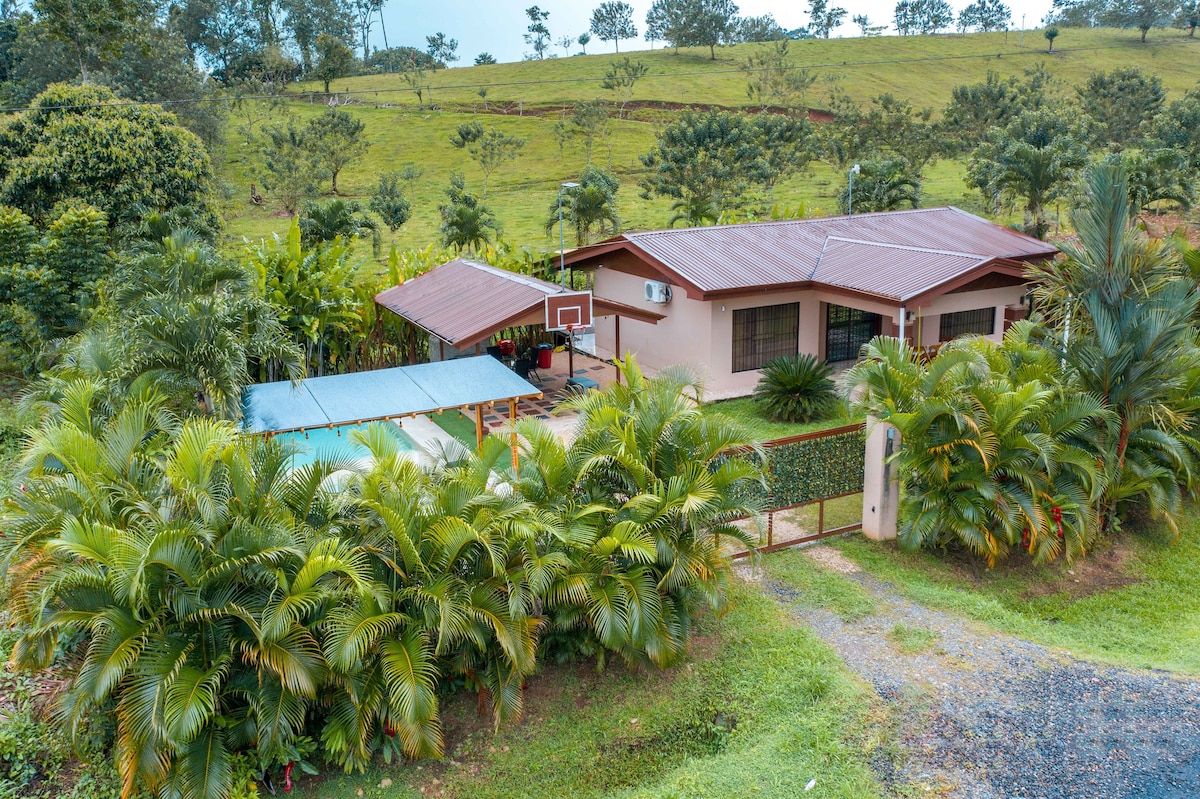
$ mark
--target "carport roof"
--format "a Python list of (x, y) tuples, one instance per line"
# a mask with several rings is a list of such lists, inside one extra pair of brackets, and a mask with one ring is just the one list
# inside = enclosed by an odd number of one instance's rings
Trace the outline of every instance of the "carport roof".
[[(563, 289), (557, 284), (464, 259), (456, 259), (375, 295), (376, 303), (459, 349), (470, 347), (488, 339), (498, 331), (514, 326), (544, 323), (545, 296), (559, 293)], [(617, 315), (653, 324), (665, 317), (661, 314), (598, 297), (593, 297), (593, 313), (595, 317)]]
[(447, 409), (541, 396), (542, 392), (491, 356), (479, 356), (425, 364), (305, 379), (294, 385), (288, 381), (251, 385), (243, 393), (243, 430), (253, 433), (276, 433), (407, 416)]

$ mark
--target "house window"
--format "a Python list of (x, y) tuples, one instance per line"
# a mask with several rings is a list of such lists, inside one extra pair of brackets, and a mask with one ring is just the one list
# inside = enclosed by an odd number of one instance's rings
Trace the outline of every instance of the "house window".
[(879, 334), (881, 325), (881, 315), (832, 304), (828, 304), (826, 308), (825, 359), (829, 362), (856, 360), (863, 345)]
[(995, 306), (981, 309), (952, 313), (943, 313), (940, 317), (940, 341), (948, 341), (962, 335), (992, 335), (995, 330)]
[(799, 303), (792, 303), (737, 310), (733, 311), (733, 344), (732, 371), (737, 372), (758, 369), (777, 357), (798, 354)]

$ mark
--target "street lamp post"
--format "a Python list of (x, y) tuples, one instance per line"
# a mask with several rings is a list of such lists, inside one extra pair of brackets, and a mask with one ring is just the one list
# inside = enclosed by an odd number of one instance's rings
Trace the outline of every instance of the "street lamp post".
[(562, 291), (566, 291), (565, 252), (565, 248), (562, 205), (563, 189), (569, 189), (578, 188), (580, 184), (572, 182), (565, 182), (560, 184), (558, 194), (558, 217), (560, 232), (560, 279)]
[(852, 215), (853, 213), (852, 207), (853, 183), (853, 179), (855, 175), (860, 173), (860, 164), (855, 164), (853, 165), (848, 174), (849, 178), (848, 197), (847, 210), (847, 215)]

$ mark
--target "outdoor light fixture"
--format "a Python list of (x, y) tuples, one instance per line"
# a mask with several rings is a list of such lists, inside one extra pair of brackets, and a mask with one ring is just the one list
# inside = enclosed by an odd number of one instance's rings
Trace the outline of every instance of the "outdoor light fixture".
[(856, 163), (851, 168), (848, 173), (849, 181), (847, 211), (847, 215), (852, 215), (852, 205), (853, 179), (855, 175), (860, 174), (860, 164)]
[(566, 291), (565, 254), (565, 247), (563, 227), (562, 200), (564, 189), (571, 189), (578, 188), (580, 184), (572, 182), (565, 182), (560, 184), (558, 195), (558, 218), (560, 230), (560, 278), (562, 290)]

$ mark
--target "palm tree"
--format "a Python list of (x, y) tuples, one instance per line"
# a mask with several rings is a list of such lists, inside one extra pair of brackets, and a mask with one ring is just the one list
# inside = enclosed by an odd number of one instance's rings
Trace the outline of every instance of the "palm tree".
[(1063, 384), (1052, 354), (1029, 343), (1034, 326), (1027, 323), (1012, 329), (1001, 348), (981, 338), (961, 339), (947, 344), (926, 366), (907, 342), (878, 336), (864, 349), (864, 358), (844, 376), (847, 393), (857, 407), (900, 430), (902, 446), (894, 459), (903, 482), (900, 510), (900, 543), (910, 549), (957, 544), (993, 565), (1021, 545), (1039, 562), (1084, 554), (1098, 533), (1092, 503), (1105, 485), (1088, 442), (1090, 433), (1107, 419), (1098, 399)]
[[(749, 537), (733, 521), (756, 513), (746, 488), (762, 481), (761, 453), (745, 430), (728, 418), (705, 411), (696, 399), (703, 391), (691, 374), (669, 371), (647, 380), (632, 357), (619, 364), (625, 383), (569, 400), (566, 405), (580, 414), (570, 451), (561, 450), (535, 420), (522, 422), (518, 429), (527, 446), (519, 481), (521, 492), (551, 507), (555, 516), (554, 543), (570, 559), (568, 569), (551, 582), (547, 596), (550, 630), (560, 646), (572, 645), (585, 653), (612, 651), (631, 661), (645, 658), (662, 667), (670, 664), (684, 653), (693, 617), (701, 603), (717, 608), (723, 604), (729, 571), (724, 545), (730, 539), (751, 547)], [(729, 456), (744, 450), (747, 456)]]
[(971, 156), (967, 179), (968, 185), (979, 189), (987, 201), (994, 204), (1023, 202), (1026, 232), (1043, 239), (1050, 228), (1046, 215), (1046, 206), (1066, 194), (1074, 173), (1088, 162), (1088, 153), (1072, 123), (1063, 113), (1045, 109), (1034, 109), (1022, 113), (1004, 128), (993, 128)]
[(852, 197), (849, 182), (845, 190), (839, 194), (839, 205), (843, 214), (852, 211), (865, 212), (875, 212), (895, 210), (906, 205), (911, 208), (919, 208), (921, 187), (920, 177), (903, 158), (865, 160), (860, 166), (862, 171), (854, 178)]
[[(562, 222), (574, 231), (575, 245), (580, 246), (590, 243), (592, 230), (598, 230), (601, 235), (618, 232), (619, 218), (616, 211), (616, 195), (619, 185), (617, 179), (608, 171), (592, 166), (586, 166), (580, 176), (580, 185), (563, 193), (561, 200)], [(545, 227), (547, 234), (556, 234), (558, 229), (560, 204), (557, 199), (550, 207)]]
[(473, 253), (481, 250), (492, 241), (493, 236), (498, 232), (498, 223), (488, 207), (480, 204), (472, 205), (456, 203), (444, 209), (442, 224), (440, 229), (444, 246), (453, 248), (458, 251), (466, 250)]
[(687, 197), (678, 199), (672, 204), (670, 209), (673, 213), (668, 222), (668, 227), (674, 227), (677, 222), (685, 222), (688, 226), (697, 227), (716, 223), (721, 217), (721, 210), (718, 203), (708, 198), (697, 195), (691, 195)]
[(1104, 529), (1118, 529), (1124, 507), (1130, 502), (1146, 502), (1153, 513), (1172, 523), (1181, 506), (1183, 491), (1193, 489), (1197, 441), (1192, 432), (1200, 409), (1200, 351), (1193, 322), (1200, 304), (1200, 293), (1193, 278), (1180, 265), (1178, 251), (1158, 240), (1151, 240), (1129, 224), (1129, 191), (1126, 176), (1119, 166), (1104, 164), (1091, 167), (1086, 178), (1086, 203), (1071, 218), (1080, 240), (1062, 246), (1066, 259), (1037, 269), (1036, 299), (1052, 326), (1051, 341), (1082, 389), (1098, 397), (1113, 418), (1098, 451), (1109, 485), (1098, 506)]
[(286, 453), (266, 442), (242, 439), (229, 423), (199, 418), (181, 424), (159, 397), (128, 401), (115, 415), (105, 415), (96, 387), (81, 381), (66, 391), (59, 412), (34, 433), (22, 464), (26, 488), (12, 503), (1, 566), (13, 600), (11, 608), (28, 628), (14, 651), (14, 661), (27, 668), (45, 668), (63, 636), (83, 634), (83, 656), (58, 702), (70, 729), (111, 703), (116, 715), (116, 759), (127, 795), (148, 791), (168, 795), (223, 799), (228, 795), (233, 752), (250, 749), (267, 769), (298, 759), (296, 744), (329, 670), (318, 636), (326, 617), (344, 613), (368, 593), (362, 559), (336, 536), (340, 503), (320, 485), (340, 464), (316, 465), (289, 473)]
[(375, 219), (364, 212), (361, 203), (340, 199), (335, 199), (325, 202), (306, 202), (299, 220), (303, 243), (310, 247), (326, 242), (331, 242), (338, 238), (349, 239), (371, 237), (374, 248), (378, 250), (380, 239), (379, 226)]
[(303, 378), (303, 364), (297, 347), (290, 342), (272, 307), (257, 295), (252, 275), (240, 265), (222, 258), (207, 246), (181, 246), (179, 237), (164, 240), (163, 251), (147, 254), (128, 263), (122, 271), (109, 313), (108, 334), (123, 356), (122, 378), (126, 385), (150, 375), (172, 393), (193, 393), (204, 411), (235, 419), (240, 413), (240, 390), (250, 381), (249, 361), (253, 359), (278, 365), (290, 380)]

